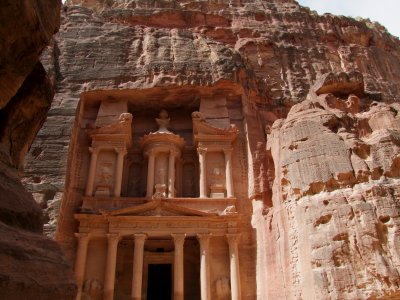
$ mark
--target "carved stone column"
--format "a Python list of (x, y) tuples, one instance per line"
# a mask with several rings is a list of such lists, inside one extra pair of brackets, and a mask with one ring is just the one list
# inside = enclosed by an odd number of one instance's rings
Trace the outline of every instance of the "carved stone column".
[(147, 190), (146, 197), (150, 198), (153, 196), (154, 184), (154, 175), (155, 169), (154, 171), (155, 165), (155, 155), (154, 151), (150, 151), (147, 153), (148, 157), (148, 166), (147, 185)]
[(118, 245), (120, 238), (119, 234), (112, 233), (114, 234), (107, 234), (108, 243), (107, 252), (106, 265), (105, 274), (104, 285), (103, 300), (113, 300), (114, 292), (115, 275), (116, 267), (117, 251)]
[(225, 156), (225, 174), (226, 182), (227, 198), (229, 198), (234, 197), (233, 193), (233, 189), (232, 170), (232, 164), (231, 159), (232, 149), (226, 148), (223, 149)]
[(75, 233), (76, 238), (77, 236), (78, 241), (78, 245), (75, 263), (75, 274), (77, 285), (78, 290), (76, 300), (80, 300), (81, 298), (86, 266), (87, 252), (87, 250), (88, 244), (90, 240), (90, 235), (87, 233)]
[(176, 151), (172, 151), (171, 149), (169, 157), (168, 172), (168, 198), (174, 198), (175, 196), (175, 159), (178, 153)]
[(197, 238), (200, 244), (200, 282), (201, 300), (211, 300), (210, 292), (209, 273), (209, 243), (211, 235), (212, 234), (199, 234), (198, 233)]
[(172, 234), (174, 241), (175, 248), (174, 253), (174, 300), (184, 300), (184, 243), (186, 234)]
[(205, 148), (200, 148), (200, 147), (197, 149), (199, 157), (200, 180), (200, 198), (206, 198), (207, 196), (206, 177), (206, 155), (207, 149)]
[(183, 163), (182, 165), (183, 160), (179, 158), (178, 157), (176, 167), (177, 165), (176, 174), (176, 182), (178, 197), (182, 197), (183, 193), (182, 180), (182, 173)]
[(133, 268), (132, 291), (131, 295), (133, 300), (140, 300), (142, 295), (142, 285), (143, 267), (143, 263), (144, 245), (147, 235), (145, 234), (134, 234), (134, 242), (135, 244), (134, 249)]
[(229, 246), (230, 264), (230, 270), (231, 292), (231, 299), (234, 300), (240, 300), (241, 298), (241, 294), (240, 273), (239, 268), (238, 245), (238, 241), (241, 235), (237, 234), (228, 234), (226, 235)]
[(89, 171), (88, 178), (85, 195), (90, 197), (93, 196), (94, 182), (98, 156), (99, 150), (100, 149), (96, 148), (89, 147), (89, 151), (91, 152), (91, 157)]
[(124, 158), (128, 151), (124, 148), (116, 148), (115, 150), (117, 153), (117, 161), (115, 177), (114, 188), (114, 197), (120, 197), (121, 193), (122, 181)]

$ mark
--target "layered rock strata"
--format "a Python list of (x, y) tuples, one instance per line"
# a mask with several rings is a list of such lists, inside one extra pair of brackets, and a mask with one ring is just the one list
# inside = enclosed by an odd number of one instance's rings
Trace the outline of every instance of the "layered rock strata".
[(20, 170), (23, 164), (25, 155), (34, 138), (44, 121), (54, 95), (54, 88), (42, 65), (38, 60), (41, 52), (58, 28), (60, 4), (58, 1), (5, 1), (0, 12), (0, 34), (2, 41), (0, 49), (0, 225), (0, 299), (24, 299), (28, 296), (35, 299), (73, 299), (75, 292), (75, 286), (71, 270), (58, 245), (41, 234), (43, 222), (41, 209), (20, 182)]
[[(273, 287), (262, 292), (272, 297), (281, 297), (286, 282), (294, 283), (286, 295), (307, 299), (362, 299), (398, 293), (399, 275), (399, 246), (398, 242), (399, 220), (399, 143), (398, 139), (400, 122), (397, 103), (389, 104), (373, 101), (364, 95), (362, 88), (362, 75), (352, 76), (343, 73), (328, 75), (329, 81), (321, 79), (305, 101), (292, 107), (286, 119), (276, 120), (267, 136), (267, 153), (272, 156), (275, 166), (275, 178), (273, 187), (272, 206), (267, 208), (255, 203), (253, 222), (260, 236), (258, 250), (265, 264), (259, 271), (264, 274), (264, 283)], [(279, 270), (281, 276), (270, 276), (269, 269)], [(361, 96), (349, 94), (356, 89)], [(330, 91), (317, 95), (314, 91)]]
[(245, 143), (249, 202), (242, 205), (256, 233), (257, 255), (255, 280), (258, 290), (248, 294), (249, 299), (290, 298), (317, 299), (336, 298), (349, 299), (385, 296), (395, 292), (398, 284), (397, 243), (397, 190), (398, 170), (397, 115), (400, 85), (400, 42), (377, 23), (329, 15), (320, 16), (291, 0), (251, 1), (79, 1), (69, 0), (63, 10), (61, 30), (42, 57), (42, 62), (55, 81), (57, 93), (46, 122), (32, 146), (26, 166), (25, 184), (43, 206), (48, 220), (44, 230), (53, 236), (58, 216), (62, 226), (76, 226), (72, 220), (66, 220), (62, 214), (68, 205), (64, 200), (59, 217), (60, 202), (63, 196), (68, 152), (74, 150), (74, 143), (68, 147), (81, 93), (102, 90), (118, 90), (136, 97), (145, 89), (167, 97), (187, 95), (171, 92), (188, 87), (205, 93), (209, 90), (231, 90), (234, 97), (240, 96), (242, 107), (243, 132)]
[[(357, 70), (363, 73), (366, 93), (378, 100), (393, 101), (398, 98), (399, 40), (387, 34), (384, 28), (378, 24), (329, 15), (319, 16), (293, 1), (106, 1), (69, 1), (63, 10), (61, 30), (42, 58), (47, 70), (55, 79), (58, 93), (51, 108), (47, 122), (34, 145), (26, 167), (28, 187), (44, 205), (48, 222), (46, 229), (51, 236), (55, 229), (56, 215), (52, 211), (58, 208), (64, 186), (66, 163), (59, 160), (60, 156), (67, 157), (69, 139), (77, 105), (81, 92), (100, 89), (128, 89), (192, 85), (209, 86), (223, 80), (241, 83), (251, 98), (251, 110), (260, 115), (260, 122), (257, 140), (263, 141), (262, 127), (285, 115), (292, 104), (304, 100), (312, 83), (320, 76), (330, 71), (335, 72)], [(256, 141), (252, 148), (257, 149)]]

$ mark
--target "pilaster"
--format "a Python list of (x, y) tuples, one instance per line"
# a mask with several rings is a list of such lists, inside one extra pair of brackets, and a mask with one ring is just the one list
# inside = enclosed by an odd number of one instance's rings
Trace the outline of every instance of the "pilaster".
[(229, 248), (230, 270), (231, 292), (231, 299), (234, 300), (241, 300), (241, 290), (240, 275), (239, 266), (238, 247), (238, 243), (240, 238), (240, 234), (226, 234), (226, 237), (228, 242)]
[(200, 198), (206, 198), (207, 196), (206, 177), (206, 158), (207, 148), (204, 148), (198, 147), (197, 150), (199, 157), (200, 178)]
[(198, 233), (197, 238), (200, 244), (200, 282), (201, 300), (211, 300), (210, 292), (209, 271), (209, 243), (211, 236), (211, 234), (207, 233), (204, 234), (199, 234)]
[(115, 233), (107, 234), (108, 245), (107, 250), (106, 266), (105, 273), (104, 285), (103, 300), (113, 300), (114, 294), (115, 275), (116, 267), (117, 252), (118, 244), (120, 239), (120, 235)]
[(78, 240), (78, 245), (76, 258), (75, 265), (75, 274), (78, 290), (76, 300), (80, 300), (81, 298), (84, 279), (86, 267), (87, 251), (88, 246), (90, 239), (90, 234), (88, 233), (75, 233), (75, 235)]
[(135, 242), (134, 250), (133, 265), (132, 292), (132, 300), (141, 300), (142, 296), (142, 287), (143, 267), (143, 263), (144, 245), (147, 238), (147, 234), (134, 234), (134, 244)]
[(171, 235), (173, 238), (175, 247), (174, 254), (174, 300), (184, 300), (184, 243), (186, 234), (173, 234)]

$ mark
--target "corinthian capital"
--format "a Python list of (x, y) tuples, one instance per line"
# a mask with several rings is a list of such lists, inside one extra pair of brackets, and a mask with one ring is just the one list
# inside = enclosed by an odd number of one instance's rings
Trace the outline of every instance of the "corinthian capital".
[(206, 154), (208, 149), (203, 147), (198, 147), (197, 150), (198, 154), (201, 155), (205, 155)]

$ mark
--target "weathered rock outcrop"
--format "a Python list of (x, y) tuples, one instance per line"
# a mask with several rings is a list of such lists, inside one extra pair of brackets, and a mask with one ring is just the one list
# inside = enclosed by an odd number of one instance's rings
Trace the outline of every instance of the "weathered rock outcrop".
[(39, 60), (39, 55), (58, 28), (60, 3), (56, 1), (5, 1), (0, 12), (0, 34), (2, 41), (0, 48), (0, 221), (0, 299), (24, 299), (28, 297), (36, 299), (73, 299), (75, 292), (75, 286), (70, 268), (57, 244), (41, 234), (43, 223), (41, 209), (35, 202), (31, 194), (27, 192), (21, 183), (18, 169), (22, 167), (25, 154), (44, 121), (54, 95), (54, 88)]
[[(293, 286), (287, 294), (306, 299), (360, 299), (385, 295), (398, 292), (399, 276), (399, 192), (399, 146), (400, 120), (398, 116), (399, 105), (374, 102), (364, 95), (360, 98), (348, 93), (349, 81), (341, 80), (346, 74), (330, 74), (329, 78), (337, 78), (315, 86), (313, 90), (328, 90), (333, 93), (340, 92), (340, 98), (330, 93), (317, 95), (313, 91), (305, 101), (292, 107), (286, 119), (276, 120), (268, 137), (267, 150), (271, 152), (275, 166), (275, 177), (271, 207), (256, 213), (253, 220), (259, 230), (263, 228), (263, 242), (258, 249), (265, 257), (266, 270), (272, 269), (279, 270), (281, 276), (271, 276), (265, 271), (265, 283), (275, 287), (264, 292), (271, 297), (280, 297), (286, 282), (292, 282)], [(285, 238), (278, 238), (278, 232), (283, 232)], [(358, 73), (356, 77), (363, 81)]]
[[(245, 128), (249, 186), (247, 196), (253, 200), (253, 224), (257, 233), (257, 295), (260, 299), (281, 298), (325, 299), (329, 298), (352, 299), (385, 296), (397, 290), (399, 272), (397, 236), (398, 192), (398, 105), (400, 90), (400, 42), (378, 24), (330, 15), (319, 16), (291, 0), (148, 1), (140, 0), (129, 1), (71, 0), (63, 8), (61, 30), (42, 57), (42, 62), (55, 81), (57, 92), (47, 120), (32, 147), (26, 167), (25, 183), (45, 209), (49, 221), (45, 228), (47, 234), (54, 234), (60, 203), (63, 196), (69, 141), (81, 93), (96, 90), (119, 90), (124, 91), (157, 88), (163, 93), (163, 87), (229, 88), (241, 95)], [(59, 223), (73, 222), (60, 216)], [(264, 128), (267, 133), (268, 145), (267, 149)]]

